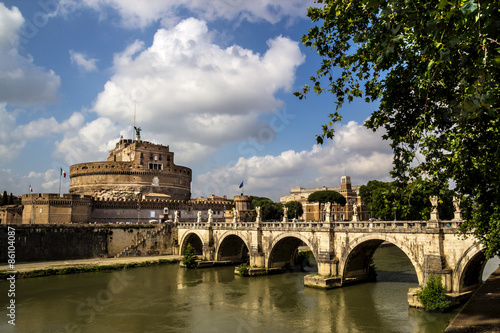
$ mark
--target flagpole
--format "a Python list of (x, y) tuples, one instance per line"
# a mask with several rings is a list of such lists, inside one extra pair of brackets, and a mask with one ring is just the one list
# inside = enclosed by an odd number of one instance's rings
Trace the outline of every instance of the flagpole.
[(59, 198), (61, 195), (61, 182), (62, 172), (62, 168), (60, 168), (60, 174), (59, 189)]

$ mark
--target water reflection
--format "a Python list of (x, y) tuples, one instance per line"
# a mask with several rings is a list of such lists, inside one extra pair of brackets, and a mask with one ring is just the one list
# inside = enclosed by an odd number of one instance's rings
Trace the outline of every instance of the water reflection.
[[(18, 280), (16, 291), (17, 332), (305, 332), (442, 332), (456, 312), (445, 314), (430, 314), (420, 310), (408, 308), (407, 299), (408, 288), (418, 285), (413, 268), (407, 257), (396, 248), (379, 248), (375, 253), (374, 258), (378, 273), (378, 282), (362, 284), (328, 291), (304, 288), (303, 277), (306, 273), (296, 273), (254, 278), (234, 276), (234, 267), (211, 268), (196, 270), (182, 269), (175, 265), (142, 268), (112, 273), (92, 273)], [(2, 320), (0, 332), (8, 332), (12, 328)], [(5, 318), (6, 302), (2, 297), (0, 315)], [(6, 283), (0, 283), (1, 292), (6, 294)], [(492, 270), (485, 268), (485, 274)]]

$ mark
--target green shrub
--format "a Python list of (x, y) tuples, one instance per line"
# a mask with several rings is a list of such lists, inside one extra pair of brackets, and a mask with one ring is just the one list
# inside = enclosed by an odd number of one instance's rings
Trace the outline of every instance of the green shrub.
[(196, 267), (196, 260), (198, 259), (196, 255), (195, 249), (193, 248), (191, 244), (188, 244), (185, 250), (184, 249), (183, 264), (188, 268), (192, 268)]
[(446, 299), (445, 293), (445, 289), (442, 285), (441, 276), (436, 276), (431, 274), (428, 278), (427, 282), (425, 287), (421, 288), (421, 290), (417, 293), (417, 297), (427, 311), (432, 311), (445, 309), (450, 306), (450, 301)]
[(238, 264), (237, 269), (238, 271), (241, 276), (248, 276), (249, 274), (249, 270), (250, 266), (246, 263), (243, 263), (239, 265)]

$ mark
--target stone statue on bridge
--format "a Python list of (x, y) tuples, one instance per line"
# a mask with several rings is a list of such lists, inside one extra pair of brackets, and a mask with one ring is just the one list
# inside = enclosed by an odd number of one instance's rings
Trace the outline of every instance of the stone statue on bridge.
[(358, 208), (358, 207), (357, 203), (353, 203), (353, 221), (359, 221)]
[(439, 199), (438, 196), (430, 196), (429, 199), (431, 203), (432, 207), (431, 215), (430, 217), (430, 221), (439, 221), (439, 214), (437, 208)]
[(176, 210), (174, 213), (174, 223), (178, 223), (179, 221), (179, 211)]
[(461, 202), (461, 199), (458, 197), (454, 196), (453, 199), (453, 205), (455, 210), (454, 213), (454, 219), (452, 220), (463, 220), (463, 219), (460, 206)]
[(233, 210), (233, 222), (237, 222), (238, 214), (238, 210), (234, 209)]
[(201, 221), (201, 211), (198, 211), (197, 214), (197, 223), (200, 223)]
[(258, 206), (256, 208), (255, 206), (256, 212), (256, 222), (261, 222), (261, 208), (262, 207)]
[(283, 217), (283, 222), (288, 222), (288, 207), (284, 206), (283, 209), (284, 214)]
[(212, 209), (208, 209), (208, 220), (209, 224), (211, 222), (213, 222), (213, 211)]
[(331, 222), (331, 210), (332, 204), (331, 202), (327, 202), (325, 205), (324, 212), (325, 210), (325, 222)]

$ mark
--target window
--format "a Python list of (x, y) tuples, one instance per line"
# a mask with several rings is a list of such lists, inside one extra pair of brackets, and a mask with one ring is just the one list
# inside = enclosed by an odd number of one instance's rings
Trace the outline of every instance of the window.
[(163, 170), (163, 165), (160, 163), (149, 163), (149, 169), (152, 170)]

